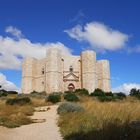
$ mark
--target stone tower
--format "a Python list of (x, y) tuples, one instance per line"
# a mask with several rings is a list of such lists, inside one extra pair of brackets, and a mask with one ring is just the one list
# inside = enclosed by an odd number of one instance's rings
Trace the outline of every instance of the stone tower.
[(22, 66), (22, 91), (24, 91), (24, 93), (28, 93), (32, 92), (35, 85), (34, 77), (35, 73), (34, 69), (36, 66), (36, 59), (32, 58), (26, 58), (23, 63)]
[(34, 58), (27, 58), (23, 61), (22, 68), (22, 92), (26, 94), (28, 94), (32, 92), (33, 91), (41, 92), (46, 91), (46, 93), (59, 92), (63, 92), (67, 90), (74, 90), (78, 88), (86, 88), (90, 93), (94, 91), (97, 87), (105, 91), (110, 91), (110, 70), (109, 61), (107, 60), (96, 60), (96, 54), (95, 52), (90, 50), (84, 51), (82, 52), (80, 56), (67, 55), (62, 55), (61, 50), (58, 48), (52, 48), (54, 47), (47, 49), (46, 57), (42, 59), (39, 60)]
[(46, 62), (46, 66), (45, 64), (46, 68), (46, 87), (45, 91), (48, 93), (55, 92), (61, 92), (63, 88), (63, 82), (62, 71), (63, 73), (62, 68), (62, 57), (61, 52), (58, 48), (56, 49), (51, 49), (47, 50), (47, 54), (45, 55), (47, 55)]
[(97, 70), (98, 84), (97, 88), (98, 86), (98, 88), (108, 92), (109, 90), (110, 92), (110, 70), (109, 61), (107, 60), (100, 60), (98, 61), (97, 62)]
[(88, 90), (90, 92), (94, 91), (96, 89), (97, 85), (97, 81), (96, 68), (96, 53), (93, 51), (86, 50), (88, 51), (83, 51), (81, 54), (81, 62), (82, 66), (81, 64), (82, 74), (82, 88), (84, 88)]

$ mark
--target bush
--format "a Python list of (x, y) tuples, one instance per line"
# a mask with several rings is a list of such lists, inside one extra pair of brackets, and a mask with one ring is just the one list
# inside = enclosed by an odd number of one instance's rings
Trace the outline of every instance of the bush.
[(94, 90), (95, 91), (91, 93), (90, 96), (105, 96), (105, 92), (98, 88)]
[(45, 100), (53, 103), (56, 103), (61, 101), (61, 93), (60, 93), (54, 92), (56, 93), (53, 93), (47, 96), (49, 97), (45, 98), (47, 99)]
[(118, 93), (114, 93), (114, 96), (118, 99), (122, 99), (126, 98), (126, 95), (124, 93), (120, 92)]
[(75, 103), (66, 102), (64, 103), (63, 103), (58, 107), (57, 112), (59, 114), (71, 112), (83, 112), (84, 110), (85, 109), (81, 106)]
[(5, 96), (9, 95), (8, 94), (6, 90), (2, 89), (1, 91), (0, 89), (0, 97)]
[(83, 88), (84, 89), (76, 89), (75, 92), (76, 94), (83, 95), (89, 95), (89, 93), (87, 89)]
[(130, 96), (140, 96), (140, 90), (135, 88), (132, 88), (130, 91)]
[(18, 92), (16, 91), (7, 91), (8, 94), (18, 94)]
[(28, 95), (30, 97), (43, 98), (47, 97), (46, 96), (46, 92), (40, 92), (34, 91), (29, 94), (25, 94)]
[(31, 103), (31, 101), (29, 97), (18, 97), (11, 99), (7, 99), (6, 104), (9, 105), (23, 105)]
[(134, 88), (130, 90), (130, 96), (136, 97), (136, 98), (140, 99), (140, 89), (139, 89)]
[(112, 96), (113, 98), (114, 94), (111, 92), (104, 92), (105, 94), (105, 96)]
[(68, 101), (79, 101), (79, 98), (73, 93), (65, 93), (64, 95), (64, 99)]

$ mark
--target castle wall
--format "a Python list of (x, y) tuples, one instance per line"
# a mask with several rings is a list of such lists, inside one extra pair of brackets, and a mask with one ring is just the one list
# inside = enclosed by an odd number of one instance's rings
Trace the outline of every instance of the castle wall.
[(97, 70), (98, 84), (98, 88), (103, 90), (104, 91), (108, 92), (109, 90), (110, 92), (110, 70), (109, 61), (107, 60), (100, 60), (98, 61), (97, 62)]
[(45, 84), (46, 80), (45, 76), (46, 78), (45, 71), (45, 60), (47, 59), (40, 59), (42, 60), (38, 60), (36, 63), (35, 73), (35, 77), (34, 80), (35, 84), (33, 88), (34, 91), (40, 92), (45, 91)]
[(97, 85), (97, 81), (96, 68), (96, 53), (93, 51), (83, 51), (81, 55), (82, 69), (82, 88), (86, 88), (90, 93), (94, 91), (96, 89)]
[[(102, 60), (96, 61), (96, 53), (93, 51), (83, 51), (80, 56), (63, 56), (61, 55), (61, 51), (58, 49), (49, 49), (48, 51), (47, 49), (47, 54), (46, 58), (38, 60), (34, 58), (27, 58), (23, 61), (22, 68), (22, 92), (26, 94), (33, 92), (31, 91), (43, 92), (41, 91), (46, 91), (46, 93), (57, 92), (63, 92), (68, 90), (68, 86), (72, 83), (76, 89), (80, 88), (84, 88), (88, 89), (90, 93), (94, 91), (97, 87), (105, 91), (110, 91), (110, 70), (109, 61), (105, 60)], [(74, 71), (70, 72), (70, 71), (70, 67), (72, 67)]]

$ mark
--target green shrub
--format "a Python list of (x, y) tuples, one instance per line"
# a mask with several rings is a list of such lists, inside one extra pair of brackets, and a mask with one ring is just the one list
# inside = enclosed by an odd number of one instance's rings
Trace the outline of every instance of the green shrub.
[(109, 92), (104, 92), (105, 94), (105, 96), (112, 96), (113, 98), (114, 95), (111, 91)]
[(31, 103), (31, 101), (29, 97), (18, 97), (11, 99), (7, 99), (6, 104), (9, 105), (23, 105)]
[(59, 114), (71, 112), (83, 112), (84, 110), (85, 109), (81, 106), (75, 103), (66, 102), (64, 103), (63, 103), (58, 107), (57, 112)]
[(95, 91), (91, 93), (90, 96), (105, 96), (105, 92), (98, 88), (94, 90)]
[(16, 91), (7, 91), (8, 94), (18, 94), (18, 92)]
[(120, 92), (116, 93), (114, 93), (114, 95), (116, 98), (121, 100), (126, 98), (126, 95), (124, 93)]
[(74, 93), (65, 93), (64, 95), (64, 99), (68, 101), (79, 101), (78, 95), (77, 97)]
[(140, 89), (132, 88), (130, 91), (130, 96), (137, 97), (135, 98), (140, 99)]
[(5, 96), (9, 95), (8, 94), (6, 90), (2, 89), (0, 91), (0, 97)]
[(130, 96), (140, 96), (140, 90), (135, 88), (132, 88), (130, 91)]
[[(44, 98), (46, 97), (46, 92), (37, 92), (37, 91), (33, 91), (33, 92), (31, 92), (30, 94), (28, 94), (29, 97)], [(27, 94), (26, 95), (27, 95)]]
[(46, 99), (46, 101), (54, 103), (60, 102), (61, 100), (61, 93), (57, 92), (59, 93), (55, 92), (49, 95), (48, 96)]
[(84, 89), (76, 89), (75, 92), (76, 94), (83, 95), (89, 95), (89, 93), (87, 89), (83, 88)]

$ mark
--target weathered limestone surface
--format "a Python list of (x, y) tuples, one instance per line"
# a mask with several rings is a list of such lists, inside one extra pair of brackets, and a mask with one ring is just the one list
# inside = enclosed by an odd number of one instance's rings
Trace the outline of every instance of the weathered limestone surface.
[(98, 83), (97, 87), (103, 90), (108, 92), (109, 90), (110, 92), (110, 70), (109, 61), (107, 60), (100, 60), (96, 62), (97, 66), (97, 71)]
[(61, 50), (55, 48), (49, 48), (51, 49), (47, 50), (46, 58), (40, 59), (40, 60), (33, 58), (27, 58), (23, 61), (22, 70), (22, 92), (26, 94), (33, 92), (31, 91), (36, 91), (40, 92), (45, 91), (48, 93), (55, 92), (63, 92), (67, 90), (73, 90), (79, 88), (84, 88), (88, 89), (90, 93), (96, 89), (97, 88), (99, 88), (105, 91), (110, 91), (110, 72), (109, 61), (107, 60), (96, 60), (96, 53), (93, 51), (83, 51), (80, 56), (75, 56), (71, 55), (69, 56), (65, 56), (61, 54)]

